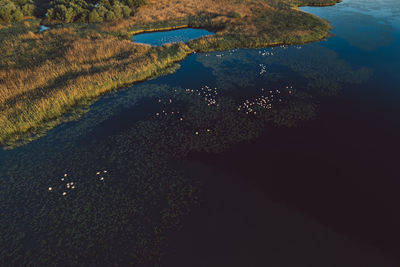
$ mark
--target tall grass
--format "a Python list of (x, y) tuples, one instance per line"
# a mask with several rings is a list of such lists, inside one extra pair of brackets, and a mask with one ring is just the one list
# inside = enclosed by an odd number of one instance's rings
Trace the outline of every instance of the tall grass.
[[(48, 60), (39, 66), (27, 68), (9, 68), (0, 70), (0, 144), (12, 143), (28, 133), (36, 133), (42, 129), (51, 127), (59, 123), (65, 113), (70, 112), (75, 108), (86, 104), (96, 97), (109, 91), (156, 75), (175, 62), (182, 60), (191, 51), (185, 44), (177, 44), (164, 47), (150, 47), (137, 45), (127, 40), (121, 40), (116, 37), (110, 37), (90, 36), (90, 38), (77, 38), (59, 49), (64, 49), (62, 56), (54, 60)], [(57, 38), (57, 33), (50, 32), (46, 35), (33, 34), (32, 38), (38, 41), (37, 45), (45, 47), (50, 38)], [(21, 45), (9, 45), (7, 49), (20, 49)], [(27, 40), (24, 35), (22, 40)]]
[[(38, 34), (39, 21), (31, 20), (0, 27), (0, 145), (10, 144), (28, 139), (72, 117), (65, 118), (65, 113), (79, 115), (81, 108), (86, 106), (99, 96), (109, 91), (159, 74), (194, 51), (211, 51), (245, 47), (259, 47), (283, 44), (298, 44), (318, 40), (326, 36), (330, 28), (328, 23), (312, 15), (296, 10), (298, 5), (326, 5), (341, 1), (339, 0), (161, 0), (148, 0), (148, 5), (140, 7), (136, 15), (131, 18), (114, 22), (94, 25), (88, 24), (53, 25), (51, 30)], [(215, 31), (216, 35), (194, 40), (186, 44), (177, 44), (160, 47), (145, 46), (132, 43), (129, 37), (139, 32), (180, 28), (191, 27), (204, 28)]]

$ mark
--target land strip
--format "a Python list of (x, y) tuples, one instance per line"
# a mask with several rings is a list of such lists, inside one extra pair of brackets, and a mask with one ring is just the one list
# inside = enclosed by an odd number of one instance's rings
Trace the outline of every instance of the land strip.
[[(176, 63), (195, 51), (203, 52), (239, 48), (253, 48), (284, 44), (301, 44), (319, 40), (326, 37), (331, 28), (328, 22), (310, 14), (298, 11), (297, 6), (312, 5), (330, 5), (340, 2), (335, 0), (238, 0), (234, 1), (222, 0), (157, 0), (149, 0), (147, 4), (139, 8), (133, 17), (107, 23), (91, 24), (83, 23), (53, 24), (50, 30), (40, 33), (38, 29), (40, 21), (32, 18), (17, 23), (0, 25), (0, 145), (10, 147), (27, 142), (44, 134), (50, 129), (62, 122), (77, 118), (100, 96), (108, 92), (176, 69)], [(133, 43), (130, 38), (138, 32), (174, 29), (183, 27), (203, 28), (214, 31), (215, 35), (184, 43), (155, 47), (145, 46)]]

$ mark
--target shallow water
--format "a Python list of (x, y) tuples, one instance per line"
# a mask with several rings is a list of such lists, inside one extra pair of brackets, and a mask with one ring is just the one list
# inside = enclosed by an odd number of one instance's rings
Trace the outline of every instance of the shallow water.
[(44, 25), (40, 25), (39, 33), (40, 32), (42, 32), (50, 29), (51, 28)]
[(87, 265), (139, 263), (152, 266), (161, 261), (161, 266), (247, 266), (295, 266), (334, 266), (399, 266), (392, 258), (398, 257), (400, 230), (397, 158), (399, 143), (400, 79), (397, 74), (400, 42), (399, 11), (394, 0), (377, 1), (346, 0), (336, 6), (302, 9), (327, 19), (332, 23), (335, 36), (321, 42), (300, 46), (259, 49), (243, 49), (188, 56), (176, 73), (147, 81), (100, 98), (80, 120), (60, 125), (43, 138), (10, 151), (0, 151), (0, 226), (0, 262), (13, 265), (83, 264)]
[(165, 31), (159, 31), (155, 32), (145, 33), (138, 34), (133, 36), (133, 41), (138, 43), (147, 44), (154, 46), (161, 46), (165, 44), (181, 42), (185, 42), (205, 36), (211, 35), (215, 33), (213, 33), (203, 29), (184, 28), (186, 29), (171, 30)]

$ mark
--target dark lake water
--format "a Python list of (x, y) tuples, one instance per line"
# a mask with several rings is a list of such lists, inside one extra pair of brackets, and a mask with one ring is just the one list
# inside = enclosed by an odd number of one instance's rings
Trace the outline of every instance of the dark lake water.
[(334, 27), (332, 36), (323, 41), (305, 45), (259, 49), (242, 49), (189, 56), (175, 73), (144, 82), (105, 96), (98, 100), (80, 120), (60, 125), (38, 140), (12, 150), (0, 150), (0, 265), (9, 266), (69, 266), (76, 265), (99, 266), (117, 265), (152, 266), (400, 266), (400, 213), (400, 177), (398, 168), (400, 141), (400, 78), (398, 74), (400, 58), (400, 6), (396, 0), (346, 0), (336, 6), (301, 9), (329, 20)]
[(185, 42), (205, 36), (215, 34), (203, 29), (184, 28), (186, 29), (182, 29), (167, 31), (144, 33), (138, 34), (133, 36), (133, 41), (138, 43), (149, 44), (155, 46), (160, 46), (165, 44), (181, 42)]

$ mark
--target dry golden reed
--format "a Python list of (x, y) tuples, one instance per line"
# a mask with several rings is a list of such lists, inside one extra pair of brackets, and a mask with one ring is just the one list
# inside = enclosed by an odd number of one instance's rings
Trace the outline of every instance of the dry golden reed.
[[(332, 4), (340, 0), (157, 0), (148, 0), (148, 4), (139, 8), (133, 17), (108, 23), (93, 25), (78, 24), (66, 25), (59, 25), (42, 33), (38, 32), (38, 21), (31, 20), (18, 24), (0, 25), (0, 145), (9, 144), (55, 126), (62, 121), (65, 114), (74, 111), (77, 107), (91, 103), (95, 98), (111, 90), (158, 75), (175, 62), (181, 60), (193, 51), (205, 51), (229, 49), (239, 47), (257, 47), (270, 45), (300, 43), (318, 40), (325, 36), (330, 28), (328, 23), (308, 14), (296, 10), (297, 6), (306, 4), (321, 5)], [(136, 32), (185, 27), (189, 26), (213, 29), (216, 34), (186, 44), (182, 43), (170, 46), (157, 47), (135, 44), (126, 37)]]

